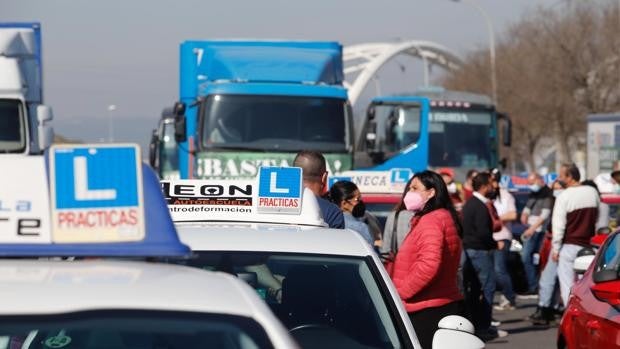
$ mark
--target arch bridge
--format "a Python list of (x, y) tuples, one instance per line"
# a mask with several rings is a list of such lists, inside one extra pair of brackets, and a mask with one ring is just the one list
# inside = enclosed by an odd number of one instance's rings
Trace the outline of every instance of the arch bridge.
[(448, 70), (452, 70), (457, 68), (463, 63), (458, 55), (441, 45), (429, 41), (411, 40), (412, 41), (367, 43), (345, 46), (343, 54), (345, 81), (345, 85), (348, 89), (349, 100), (354, 105), (369, 82), (375, 75), (381, 67), (395, 57), (401, 54), (405, 54), (422, 60), (424, 68), (424, 81), (427, 86), (428, 83), (431, 65), (436, 65)]

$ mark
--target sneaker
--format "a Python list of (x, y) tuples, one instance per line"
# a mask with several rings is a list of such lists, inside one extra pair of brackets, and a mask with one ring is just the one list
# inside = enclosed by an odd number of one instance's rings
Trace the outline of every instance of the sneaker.
[(498, 311), (509, 311), (514, 310), (516, 309), (515, 305), (509, 302), (503, 304), (495, 305), (493, 308)]
[(538, 292), (536, 291), (528, 291), (522, 294), (518, 294), (516, 297), (519, 299), (538, 299)]
[(491, 326), (488, 330), (484, 331), (477, 332), (475, 333), (479, 338), (485, 342), (493, 340), (493, 339), (506, 337), (508, 335), (508, 331), (500, 330), (493, 326)]
[(497, 332), (498, 338), (503, 338), (507, 336), (508, 336), (508, 332), (504, 330), (498, 329)]
[(491, 322), (491, 326), (493, 327), (497, 327), (501, 325), (501, 321), (495, 320), (497, 319), (492, 319)]
[(493, 308), (496, 310), (501, 311), (511, 310), (515, 310), (515, 306), (514, 302), (510, 302), (506, 297), (502, 295), (501, 298), (501, 300), (497, 306), (496, 304)]

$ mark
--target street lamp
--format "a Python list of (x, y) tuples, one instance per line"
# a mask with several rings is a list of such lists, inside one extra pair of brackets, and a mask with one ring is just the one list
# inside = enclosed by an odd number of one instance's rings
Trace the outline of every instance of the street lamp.
[(112, 117), (113, 112), (116, 110), (116, 105), (112, 104), (111, 104), (107, 106), (108, 114), (108, 124), (109, 122), (108, 129), (108, 138), (109, 142), (113, 142), (114, 140), (113, 120)]
[(457, 2), (462, 2), (467, 3), (473, 6), (484, 18), (487, 24), (488, 33), (489, 37), (490, 53), (491, 75), (492, 100), (495, 105), (497, 104), (497, 84), (496, 80), (495, 57), (495, 48), (494, 31), (492, 23), (490, 18), (487, 12), (480, 6), (476, 0), (451, 0)]

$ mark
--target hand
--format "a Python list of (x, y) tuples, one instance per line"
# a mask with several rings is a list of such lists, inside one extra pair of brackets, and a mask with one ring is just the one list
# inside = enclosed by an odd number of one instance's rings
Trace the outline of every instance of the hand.
[(527, 215), (523, 214), (521, 216), (520, 222), (521, 220), (521, 224), (526, 225), (527, 225), (527, 221), (528, 219)]
[(559, 260), (559, 253), (557, 252), (552, 252), (552, 253), (551, 257), (554, 262), (558, 262)]
[(497, 248), (498, 250), (502, 250), (504, 248), (505, 244), (506, 243), (502, 240), (498, 241), (497, 242)]
[(535, 228), (534, 230), (531, 226), (524, 231), (522, 235), (526, 238), (530, 238), (535, 232)]

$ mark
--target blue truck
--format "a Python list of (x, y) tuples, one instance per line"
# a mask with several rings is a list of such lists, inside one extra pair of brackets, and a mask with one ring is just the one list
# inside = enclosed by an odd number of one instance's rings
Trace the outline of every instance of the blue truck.
[[(431, 168), (452, 168), (459, 177), (464, 177), (465, 172), (470, 168), (485, 169), (505, 165), (505, 159), (499, 159), (500, 133), (503, 146), (511, 146), (511, 120), (504, 114), (497, 112), (493, 103), (487, 96), (438, 88), (423, 90), (410, 94), (377, 97), (372, 100), (367, 110), (366, 117), (358, 132), (355, 163), (357, 168), (372, 170), (388, 170), (396, 168), (408, 168), (415, 172)], [(500, 124), (500, 120), (505, 121), (504, 128)]]
[[(175, 104), (171, 117), (161, 117), (160, 130), (153, 134), (151, 149), (163, 149), (167, 142), (177, 142), (179, 173), (161, 171), (169, 159), (164, 151), (152, 157), (152, 163), (158, 162), (161, 178), (255, 178), (259, 166), (289, 166), (298, 150), (313, 149), (324, 152), (331, 172), (351, 170), (353, 154), (353, 135), (352, 112), (343, 83), (342, 46), (336, 42), (264, 41), (186, 41), (180, 45), (180, 101)], [(162, 136), (168, 134), (164, 128), (174, 126), (174, 140)]]
[(51, 108), (43, 104), (42, 40), (40, 23), (34, 22), (25, 23), (0, 23), (0, 154), (21, 154), (26, 155), (39, 154), (49, 146), (53, 139), (53, 131), (51, 126), (52, 114)]

